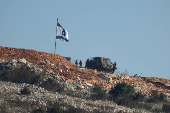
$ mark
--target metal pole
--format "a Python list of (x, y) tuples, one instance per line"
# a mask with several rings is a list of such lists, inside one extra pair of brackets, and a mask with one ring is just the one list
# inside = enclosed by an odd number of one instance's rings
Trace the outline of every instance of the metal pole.
[[(56, 37), (55, 37), (55, 50), (54, 50), (54, 55), (56, 50)], [(56, 34), (57, 34), (57, 27), (56, 27)], [(58, 18), (57, 18), (57, 23), (58, 23)], [(56, 35), (57, 36), (57, 35)]]

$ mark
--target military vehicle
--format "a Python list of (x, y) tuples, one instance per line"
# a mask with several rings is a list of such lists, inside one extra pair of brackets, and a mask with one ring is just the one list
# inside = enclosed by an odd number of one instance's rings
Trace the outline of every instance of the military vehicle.
[(96, 69), (99, 71), (109, 72), (114, 73), (114, 71), (118, 68), (116, 66), (116, 62), (112, 63), (110, 59), (109, 58), (97, 57), (94, 57), (87, 59), (86, 63), (85, 68)]
[[(68, 61), (71, 61), (71, 57), (65, 57)], [(64, 57), (64, 56), (63, 56)]]

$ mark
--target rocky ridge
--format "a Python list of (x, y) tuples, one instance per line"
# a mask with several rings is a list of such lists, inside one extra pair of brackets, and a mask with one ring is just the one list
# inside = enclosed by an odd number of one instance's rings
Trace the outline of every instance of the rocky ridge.
[[(46, 79), (50, 78), (55, 80), (59, 83), (63, 85), (66, 91), (70, 91), (72, 92), (68, 95), (72, 95), (73, 96), (64, 95), (66, 94), (55, 93), (45, 90), (45, 89), (38, 86), (24, 83), (21, 84), (17, 83), (8, 82), (0, 81), (0, 106), (2, 106), (6, 108), (8, 112), (16, 113), (21, 112), (19, 113), (31, 112), (40, 106), (46, 108), (49, 101), (53, 103), (57, 102), (64, 105), (71, 105), (75, 107), (76, 108), (84, 109), (88, 112), (99, 112), (103, 111), (110, 112), (128, 112), (128, 113), (132, 112), (144, 113), (148, 112), (148, 111), (140, 109), (131, 109), (126, 107), (120, 106), (119, 106), (113, 102), (109, 101), (103, 101), (99, 100), (93, 101), (87, 98), (91, 97), (90, 96), (90, 92), (92, 88), (92, 85), (88, 84), (84, 85), (80, 84), (78, 84), (64, 80), (61, 76), (57, 75), (53, 72), (49, 71), (46, 70), (46, 75), (48, 75)], [(16, 68), (26, 67), (30, 67), (34, 72), (40, 73), (44, 70), (42, 69), (37, 67), (31, 63), (30, 63), (23, 58), (18, 60), (13, 60), (7, 61), (3, 60), (0, 60), (0, 68), (3, 69), (11, 71), (12, 70)], [(23, 95), (21, 94), (21, 90), (26, 87), (30, 89), (31, 94), (29, 95)], [(14, 103), (18, 103), (22, 106), (20, 107), (16, 107)], [(78, 86), (81, 90), (77, 89)]]
[[(31, 67), (30, 68), (38, 73), (45, 71), (47, 80), (49, 78), (54, 79), (58, 82), (63, 86), (64, 86), (65, 90), (70, 91), (69, 94), (70, 96), (63, 95), (56, 92), (55, 94), (45, 90), (42, 88), (34, 85), (26, 84), (18, 84), (7, 82), (0, 82), (1, 94), (1, 103), (8, 103), (8, 100), (16, 101), (18, 99), (22, 102), (26, 102), (35, 107), (30, 107), (30, 109), (25, 109), (26, 112), (31, 112), (32, 108), (37, 107), (34, 103), (38, 103), (40, 105), (45, 106), (49, 100), (54, 102), (62, 100), (61, 103), (66, 103), (71, 105), (75, 107), (82, 108), (90, 112), (91, 111), (100, 110), (98, 111), (117, 112), (121, 111), (124, 112), (147, 112), (149, 111), (132, 109), (121, 106), (119, 106), (112, 102), (108, 101), (99, 101), (85, 100), (91, 96), (90, 91), (93, 86), (98, 84), (102, 85), (106, 88), (110, 88), (123, 81), (127, 82), (135, 87), (136, 92), (140, 92), (144, 94), (150, 95), (151, 91), (156, 89), (170, 97), (170, 80), (166, 79), (158, 78), (151, 77), (151, 78), (135, 76), (135, 77), (123, 75), (123, 74), (118, 75), (114, 74), (105, 73), (94, 70), (78, 67), (78, 68), (73, 64), (64, 58), (56, 54), (40, 52), (32, 50), (18, 49), (14, 48), (2, 47), (0, 45), (0, 68), (4, 68), (11, 71), (15, 68), (19, 68), (23, 66)], [(31, 91), (31, 96), (24, 96), (20, 95), (20, 90), (27, 85)], [(23, 109), (15, 108), (10, 109), (11, 110), (17, 112), (19, 111), (24, 113)], [(77, 87), (81, 89), (82, 90), (78, 90)], [(75, 96), (77, 97), (72, 97)], [(163, 105), (158, 105), (161, 106)]]
[(149, 77), (151, 78), (146, 77), (134, 76), (127, 76), (123, 74), (118, 75), (116, 74), (112, 74), (100, 72), (98, 72), (95, 70), (84, 68), (78, 67), (76, 70), (76, 66), (69, 61), (63, 57), (59, 55), (51, 53), (40, 52), (33, 50), (20, 49), (5, 47), (0, 46), (0, 59), (3, 60), (9, 61), (15, 59), (15, 60), (19, 60), (24, 58), (27, 62), (31, 63), (34, 67), (45, 70), (50, 73), (52, 73), (58, 75), (64, 79), (66, 81), (68, 81), (73, 82), (77, 84), (88, 85), (96, 85), (100, 84), (107, 88), (110, 88), (123, 81), (127, 82), (135, 87), (136, 92), (140, 92), (143, 94), (151, 94), (151, 90), (158, 90), (160, 94), (161, 92), (165, 94), (169, 97), (170, 95), (170, 80), (161, 78)]

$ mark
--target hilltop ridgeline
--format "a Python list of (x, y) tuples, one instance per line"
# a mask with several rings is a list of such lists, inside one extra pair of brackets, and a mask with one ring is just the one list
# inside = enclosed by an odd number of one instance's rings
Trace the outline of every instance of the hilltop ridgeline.
[[(151, 78), (146, 77), (134, 76), (129, 76), (122, 74), (113, 74), (101, 72), (95, 70), (79, 67), (77, 67), (69, 61), (63, 57), (59, 55), (51, 53), (40, 52), (33, 50), (20, 49), (5, 47), (0, 47), (0, 71), (4, 70), (3, 69), (11, 71), (15, 69), (15, 68), (28, 67), (37, 73), (45, 73), (45, 75), (39, 86), (36, 86), (27, 84), (23, 84), (16, 86), (15, 84), (3, 82), (0, 83), (1, 89), (1, 95), (5, 95), (10, 92), (11, 93), (9, 98), (13, 99), (16, 98), (21, 98), (19, 99), (25, 102), (24, 97), (18, 97), (17, 95), (20, 90), (24, 87), (29, 87), (31, 90), (31, 95), (36, 97), (31, 97), (31, 99), (27, 98), (31, 103), (35, 104), (33, 100), (35, 100), (42, 104), (39, 105), (45, 106), (47, 104), (46, 101), (49, 100), (61, 101), (65, 103), (70, 104), (75, 107), (77, 106), (82, 109), (93, 111), (96, 109), (102, 111), (101, 107), (103, 103), (109, 107), (109, 109), (113, 109), (112, 111), (118, 112), (122, 110), (126, 112), (127, 111), (131, 112), (136, 111), (136, 112), (140, 111), (141, 113), (146, 111), (132, 109), (124, 107), (117, 106), (115, 103), (106, 101), (89, 101), (84, 99), (90, 98), (91, 93), (90, 92), (95, 85), (100, 85), (106, 88), (110, 88), (114, 87), (119, 83), (125, 82), (133, 86), (136, 92), (140, 92), (141, 94), (150, 95), (152, 90), (156, 90), (160, 93), (170, 96), (170, 80), (167, 79), (151, 77)], [(66, 96), (56, 93), (57, 94), (52, 94), (39, 87), (40, 86), (52, 80), (53, 80), (57, 83), (50, 87), (54, 87), (57, 84), (61, 84), (61, 88), (65, 88), (63, 89), (70, 92), (66, 92), (71, 96), (77, 96), (73, 98), (73, 97)], [(42, 100), (38, 98), (37, 93), (41, 96)], [(8, 92), (6, 89), (11, 89), (9, 88), (14, 88)], [(49, 94), (52, 98), (47, 98)], [(37, 87), (38, 91), (34, 91)], [(161, 109), (162, 105), (158, 105)], [(45, 95), (39, 94), (44, 93)], [(2, 98), (5, 100), (5, 97)], [(75, 98), (78, 97), (79, 99)], [(93, 105), (93, 107), (90, 106)], [(66, 100), (63, 99), (68, 99)]]
[(136, 92), (140, 92), (143, 94), (151, 94), (151, 90), (157, 90), (160, 92), (162, 92), (168, 96), (170, 96), (170, 80), (161, 78), (150, 77), (152, 78), (144, 77), (136, 77), (128, 76), (121, 74), (122, 75), (113, 74), (98, 72), (98, 71), (85, 68), (78, 67), (76, 71), (76, 66), (69, 61), (65, 58), (57, 54), (50, 53), (40, 52), (33, 50), (20, 49), (5, 47), (0, 46), (0, 59), (8, 61), (13, 59), (18, 60), (23, 58), (27, 61), (38, 67), (44, 69), (42, 70), (47, 70), (52, 72), (62, 77), (66, 80), (72, 82), (79, 83), (85, 85), (90, 84), (94, 85), (95, 84), (100, 84), (108, 88), (114, 87), (117, 83), (124, 81), (128, 83), (129, 83), (135, 87)]

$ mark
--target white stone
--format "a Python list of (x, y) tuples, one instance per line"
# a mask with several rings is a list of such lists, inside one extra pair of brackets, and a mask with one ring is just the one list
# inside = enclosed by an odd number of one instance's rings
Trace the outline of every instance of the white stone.
[(87, 82), (86, 83), (87, 86), (91, 86), (92, 88), (93, 85)]
[(14, 59), (13, 59), (8, 62), (15, 63), (18, 61)]
[(27, 60), (26, 62), (25, 58), (21, 58), (23, 59), (18, 59), (20, 60), (17, 62), (22, 63), (26, 64)]

